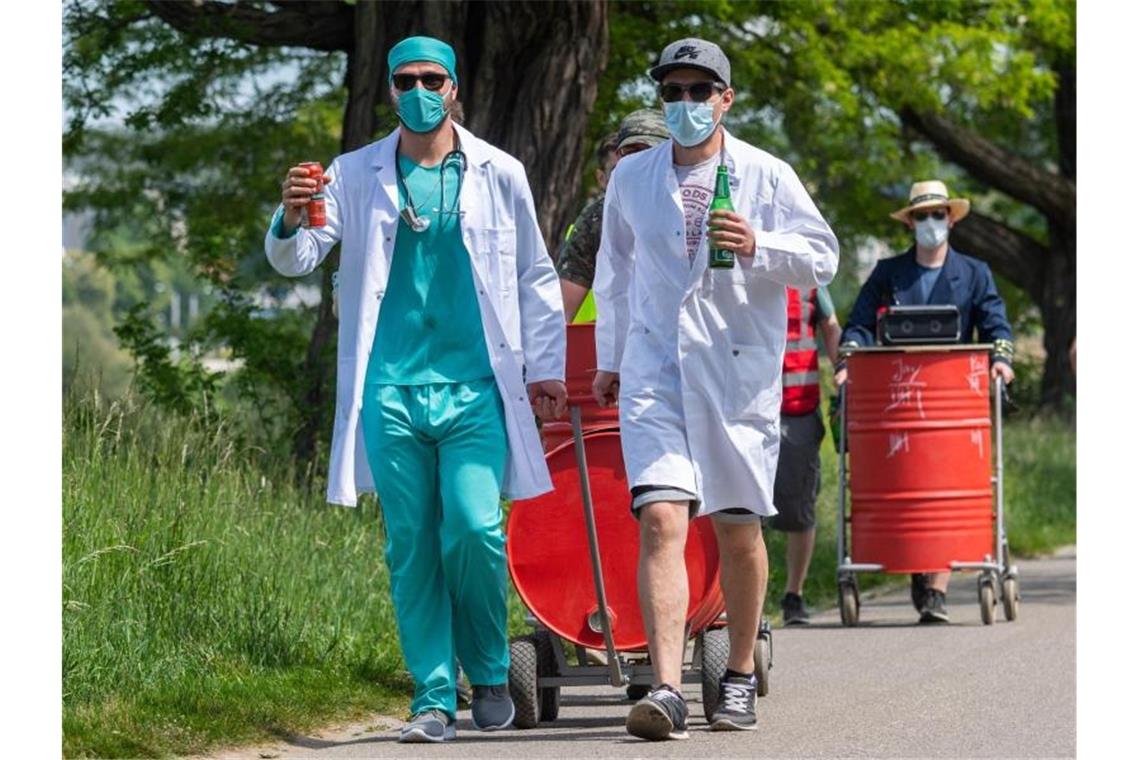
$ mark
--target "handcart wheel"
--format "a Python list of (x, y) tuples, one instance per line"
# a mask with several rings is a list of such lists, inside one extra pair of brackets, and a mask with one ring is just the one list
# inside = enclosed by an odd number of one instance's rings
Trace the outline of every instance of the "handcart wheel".
[(538, 653), (535, 636), (531, 634), (511, 640), (509, 649), (510, 659), (508, 674), (509, 691), (515, 710), (514, 726), (520, 729), (527, 729), (537, 727), (540, 717), (539, 691), (538, 684)]
[(978, 580), (978, 599), (980, 607), (981, 618), (984, 625), (991, 625), (995, 622), (996, 602), (996, 597), (993, 580), (988, 574), (982, 574)]
[[(542, 677), (550, 677), (558, 675), (558, 666), (554, 651), (554, 646), (558, 645), (554, 638), (548, 631), (542, 630), (535, 633), (537, 661), (537, 676)], [(560, 686), (539, 687), (539, 717), (542, 722), (552, 722), (558, 718), (560, 703)]]
[(650, 685), (640, 684), (632, 684), (626, 687), (626, 693), (628, 700), (636, 702), (648, 695), (651, 689)]
[(767, 622), (763, 620), (758, 637), (754, 646), (754, 662), (758, 685), (757, 692), (758, 696), (763, 697), (769, 693), (770, 685), (770, 670), (772, 666), (771, 655), (771, 632)]
[(1007, 622), (1013, 622), (1017, 620), (1019, 612), (1019, 585), (1018, 580), (1015, 576), (1005, 577), (1002, 583), (1002, 598), (1004, 615)]
[(839, 586), (840, 596), (840, 612), (842, 624), (847, 627), (853, 627), (858, 625), (860, 608), (857, 587), (853, 581), (842, 581)]
[(722, 628), (705, 631), (703, 635), (701, 671), (702, 691), (702, 704), (706, 721), (711, 724), (720, 694), (720, 682), (726, 670), (729, 656), (729, 639), (727, 630)]

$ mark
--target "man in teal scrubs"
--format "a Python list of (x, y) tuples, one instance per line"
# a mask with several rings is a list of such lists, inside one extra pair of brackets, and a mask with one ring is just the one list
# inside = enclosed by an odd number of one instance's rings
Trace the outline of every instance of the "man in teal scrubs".
[[(457, 657), (473, 686), (472, 720), (482, 730), (504, 729), (513, 722), (514, 710), (508, 691), (507, 572), (500, 500), (510, 457), (508, 423), (495, 367), (517, 366), (508, 346), (485, 329), (484, 314), (505, 324), (521, 322), (524, 342), (565, 350), (556, 276), (538, 234), (528, 189), (506, 199), (515, 210), (518, 232), (534, 233), (524, 243), (542, 259), (528, 271), (504, 252), (513, 240), (469, 251), (466, 239), (482, 246), (480, 235), (500, 234), (503, 228), (466, 230), (472, 210), (460, 203), (461, 188), (478, 181), (459, 145), (460, 133), (451, 120), (457, 84), (454, 52), (445, 42), (415, 36), (398, 43), (388, 54), (390, 92), (400, 118), (395, 170), (399, 216), (387, 279), (375, 297), (382, 298), (364, 376), (360, 418), (367, 458), (382, 509), (387, 537), (385, 551), (403, 655), (416, 686), (411, 721), (402, 729), (400, 742), (438, 742), (455, 738)], [(567, 397), (563, 382), (541, 373), (528, 388), (534, 411), (545, 417), (561, 415)], [(283, 207), (300, 206), (314, 189), (302, 176), (286, 183)], [(559, 333), (527, 334), (527, 324), (548, 325), (557, 316)], [(288, 236), (287, 219), (279, 213), (273, 235)], [(338, 224), (350, 224), (343, 198), (336, 208)], [(501, 214), (502, 197), (477, 197)], [(329, 177), (342, 196), (350, 192), (345, 178)], [(473, 253), (484, 269), (473, 273)], [(486, 289), (498, 299), (491, 308)]]

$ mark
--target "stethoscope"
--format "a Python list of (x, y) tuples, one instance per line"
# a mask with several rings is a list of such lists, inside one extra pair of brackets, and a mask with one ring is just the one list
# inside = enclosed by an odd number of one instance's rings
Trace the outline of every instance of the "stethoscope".
[[(459, 206), (460, 192), (468, 165), (465, 154), (460, 148), (455, 148), (446, 154), (441, 164), (440, 187), (440, 203), (436, 211), (442, 214), (453, 215), (460, 215)], [(404, 207), (399, 212), (401, 218), (413, 231), (418, 233), (426, 231), (431, 226), (431, 219), (420, 216), (408, 188), (400, 163), (397, 144), (396, 167), (397, 178), (405, 197)], [(459, 172), (459, 185), (450, 211), (443, 208), (446, 197), (446, 176), (449, 164), (453, 165), (458, 162)]]

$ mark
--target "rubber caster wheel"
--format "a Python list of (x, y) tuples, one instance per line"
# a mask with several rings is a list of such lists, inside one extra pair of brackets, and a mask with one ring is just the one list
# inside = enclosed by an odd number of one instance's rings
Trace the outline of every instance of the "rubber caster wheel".
[[(558, 674), (557, 660), (554, 653), (554, 648), (557, 644), (548, 631), (542, 630), (534, 633), (536, 646), (538, 677), (552, 677)], [(539, 715), (540, 721), (545, 722), (555, 721), (558, 717), (560, 705), (560, 687), (539, 687)]]
[(702, 694), (702, 705), (706, 721), (711, 724), (720, 694), (720, 682), (726, 670), (729, 656), (729, 639), (727, 629), (707, 630), (703, 635), (701, 672)]
[(980, 609), (981, 619), (984, 625), (992, 625), (995, 621), (997, 600), (993, 580), (985, 574), (978, 579), (978, 600)]
[(509, 649), (510, 659), (508, 674), (509, 692), (515, 709), (514, 727), (521, 729), (528, 729), (536, 727), (540, 721), (541, 710), (538, 683), (538, 648), (535, 635), (531, 634), (511, 640)]
[(857, 588), (853, 582), (842, 582), (839, 587), (841, 623), (846, 627), (853, 627), (858, 625), (860, 610), (860, 605)]
[(763, 697), (768, 695), (770, 688), (770, 671), (772, 667), (771, 648), (771, 631), (765, 621), (761, 628), (760, 633), (754, 646), (754, 660), (755, 672), (758, 682), (757, 693), (758, 697)]
[(1010, 622), (1014, 622), (1018, 619), (1020, 598), (1019, 587), (1019, 583), (1017, 577), (1006, 577), (1002, 583), (1002, 599), (1004, 616), (1006, 621)]

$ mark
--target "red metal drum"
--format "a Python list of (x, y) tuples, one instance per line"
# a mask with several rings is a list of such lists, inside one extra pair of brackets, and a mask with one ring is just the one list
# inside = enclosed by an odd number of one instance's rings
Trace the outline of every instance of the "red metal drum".
[[(566, 381), (569, 404), (580, 406), (582, 413), (583, 433), (596, 429), (618, 427), (618, 411), (616, 407), (604, 408), (597, 405), (592, 396), (592, 384), (597, 366), (596, 355), (594, 323), (584, 323), (567, 325)], [(573, 437), (569, 422), (556, 421), (543, 424), (542, 434), (545, 451), (550, 452)]]
[[(509, 572), (521, 598), (536, 618), (562, 638), (590, 648), (605, 648), (596, 615), (591, 628), (591, 615), (598, 611), (574, 447), (572, 439), (547, 455), (555, 490), (538, 498), (513, 502), (507, 522), (507, 547)], [(607, 599), (617, 650), (642, 651), (648, 646), (638, 603), (637, 568), (639, 549), (639, 525), (629, 510), (630, 498), (617, 430), (596, 430), (584, 435), (584, 440)], [(707, 628), (725, 609), (719, 583), (719, 562), (715, 535), (709, 518), (697, 518), (691, 522), (685, 556), (689, 582), (689, 601), (686, 618), (694, 632)]]
[(991, 431), (988, 351), (973, 347), (947, 347), (898, 350), (876, 349), (853, 353), (848, 361), (847, 420), (851, 501), (851, 557), (854, 562), (881, 564), (887, 572), (902, 573), (946, 571), (952, 561), (978, 562), (994, 552), (994, 520), (991, 475)]

